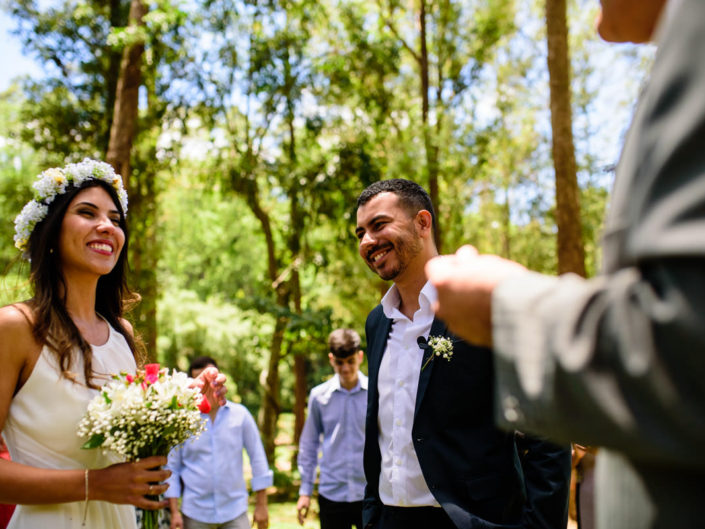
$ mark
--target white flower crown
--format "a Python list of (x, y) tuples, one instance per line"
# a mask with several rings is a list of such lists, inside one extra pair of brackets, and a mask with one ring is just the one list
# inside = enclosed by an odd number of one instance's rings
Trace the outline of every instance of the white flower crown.
[(126, 216), (128, 201), (127, 194), (124, 188), (121, 176), (115, 172), (112, 166), (104, 162), (85, 158), (82, 162), (69, 164), (63, 168), (49, 168), (37, 176), (37, 180), (33, 185), (35, 197), (25, 205), (21, 212), (15, 219), (15, 233), (14, 237), (15, 245), (18, 249), (24, 252), (28, 250), (29, 239), (36, 225), (44, 219), (48, 212), (48, 207), (57, 195), (64, 194), (71, 185), (78, 187), (88, 180), (100, 180), (112, 186), (116, 192), (124, 213)]

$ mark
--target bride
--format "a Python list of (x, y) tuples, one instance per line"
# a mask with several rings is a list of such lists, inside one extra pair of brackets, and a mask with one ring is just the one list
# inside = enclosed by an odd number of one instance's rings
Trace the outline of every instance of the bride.
[[(0, 308), (0, 426), (13, 461), (0, 460), (0, 502), (18, 504), (9, 526), (16, 529), (47, 527), (69, 529), (80, 527), (119, 529), (136, 527), (134, 507), (157, 509), (165, 507), (166, 502), (149, 500), (144, 496), (164, 493), (169, 472), (160, 468), (168, 462), (166, 457), (150, 457), (128, 464), (98, 450), (81, 450), (82, 440), (77, 437), (77, 426), (88, 404), (112, 373), (136, 371), (136, 349), (131, 325), (122, 317), (126, 303), (136, 297), (127, 287), (125, 278), (128, 238), (126, 222), (127, 196), (120, 176), (106, 163), (87, 159), (82, 162), (44, 171), (34, 184), (36, 198), (27, 204), (15, 221), (15, 244), (29, 260), (33, 298)], [(223, 400), (223, 375), (212, 369), (197, 381), (211, 399)]]

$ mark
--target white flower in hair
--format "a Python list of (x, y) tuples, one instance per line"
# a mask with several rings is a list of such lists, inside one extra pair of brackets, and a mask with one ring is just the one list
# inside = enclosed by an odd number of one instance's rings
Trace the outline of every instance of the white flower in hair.
[(40, 174), (37, 181), (32, 185), (38, 198), (46, 197), (42, 199), (46, 204), (50, 204), (57, 194), (65, 193), (68, 182), (67, 178), (61, 170), (57, 168), (50, 168)]
[(35, 191), (35, 198), (25, 205), (21, 212), (15, 219), (15, 246), (25, 253), (28, 249), (29, 239), (36, 225), (42, 221), (48, 213), (48, 207), (58, 195), (63, 194), (72, 186), (77, 187), (81, 186), (85, 181), (93, 179), (102, 181), (112, 186), (116, 193), (124, 213), (126, 216), (128, 203), (127, 194), (124, 188), (121, 176), (115, 172), (112, 166), (104, 162), (86, 158), (79, 163), (68, 164), (65, 168), (50, 168), (38, 175), (33, 187)]
[(24, 250), (27, 244), (34, 227), (40, 221), (45, 217), (48, 212), (48, 206), (42, 204), (34, 200), (26, 204), (21, 212), (15, 219), (15, 228), (16, 232), (14, 236), (15, 246), (19, 249)]

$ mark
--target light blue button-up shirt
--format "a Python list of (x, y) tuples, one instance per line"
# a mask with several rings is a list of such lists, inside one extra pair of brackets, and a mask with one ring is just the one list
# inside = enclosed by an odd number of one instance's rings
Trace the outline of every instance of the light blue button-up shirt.
[(229, 401), (219, 409), (213, 422), (207, 414), (201, 415), (207, 420), (206, 429), (197, 439), (190, 439), (169, 453), (167, 468), (173, 472), (167, 481), (169, 485), (165, 497), (182, 497), (181, 511), (188, 517), (206, 523), (220, 524), (234, 519), (248, 511), (248, 490), (243, 474), (243, 448), (247, 451), (252, 469), (251, 487), (254, 492), (273, 485), (273, 473), (269, 467), (256, 424), (252, 416), (244, 406)]
[(301, 477), (300, 495), (312, 495), (319, 451), (321, 447), (319, 493), (329, 500), (340, 502), (350, 502), (361, 501), (364, 497), (365, 479), (363, 465), (363, 457), (368, 378), (358, 371), (358, 384), (351, 390), (343, 389), (337, 374), (326, 382), (313, 388), (309, 397), (309, 411), (300, 440), (299, 447), (298, 464)]

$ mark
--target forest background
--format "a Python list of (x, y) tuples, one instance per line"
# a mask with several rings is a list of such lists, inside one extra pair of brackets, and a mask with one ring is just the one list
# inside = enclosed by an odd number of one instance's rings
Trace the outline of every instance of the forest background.
[(389, 286), (371, 273), (359, 258), (354, 230), (356, 195), (374, 180), (397, 177), (414, 179), (430, 190), (438, 212), (441, 250), (448, 254), (467, 242), (545, 273), (573, 272), (593, 276), (599, 267), (599, 234), (622, 138), (654, 50), (606, 46), (594, 34), (597, 0), (164, 0), (54, 1), (6, 0), (0, 5), (25, 56), (34, 60), (41, 74), (12, 80), (0, 94), (0, 302), (7, 303), (28, 297), (26, 266), (12, 245), (13, 219), (31, 195), (30, 183), (40, 171), (88, 156), (108, 160), (125, 176), (130, 198), (130, 283), (143, 299), (129, 316), (144, 340), (151, 359), (183, 370), (197, 354), (215, 357), (229, 378), (230, 397), (244, 403), (257, 418), (270, 461), (282, 461), (276, 479), (281, 490), (296, 494), (295, 448), (310, 388), (331, 376), (325, 341), (330, 330), (343, 326), (363, 331), (365, 317)]

